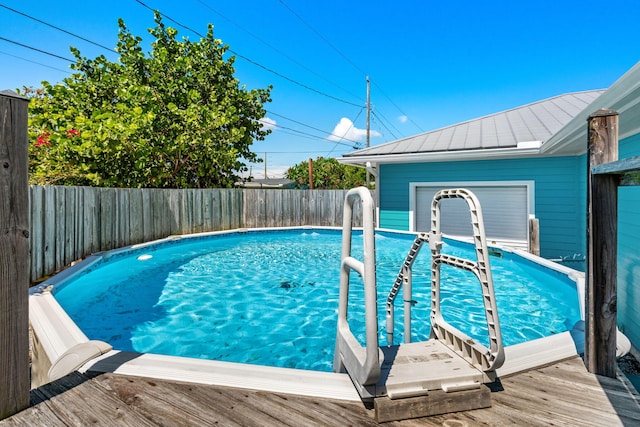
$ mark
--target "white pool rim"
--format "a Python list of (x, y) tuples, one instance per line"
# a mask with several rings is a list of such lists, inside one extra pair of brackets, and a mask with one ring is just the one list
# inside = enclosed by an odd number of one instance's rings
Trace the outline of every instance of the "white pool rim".
[[(78, 356), (78, 371), (109, 372), (125, 375), (173, 381), (225, 386), (342, 400), (359, 401), (360, 397), (347, 374), (274, 367), (153, 354), (146, 354), (111, 350), (85, 362)], [(30, 290), (29, 303), (29, 318), (37, 349), (34, 353), (35, 357), (47, 359), (32, 361), (34, 370), (44, 370), (64, 356), (68, 358), (69, 353), (90, 340), (71, 319), (51, 294), (53, 287), (72, 277), (104, 257), (105, 253), (98, 253), (65, 270)], [(582, 351), (584, 340), (583, 331), (578, 327), (573, 330), (510, 346), (505, 347), (505, 364), (496, 372), (502, 377), (534, 368), (547, 365), (579, 355)], [(504, 247), (499, 249), (517, 254), (536, 263), (565, 274), (576, 283), (581, 312), (584, 313), (584, 273), (566, 267), (522, 251)], [(258, 231), (266, 229), (242, 229), (218, 232), (176, 236), (114, 250), (110, 254), (168, 241), (199, 236), (248, 231)], [(278, 229), (336, 229), (327, 227), (286, 227)], [(397, 230), (379, 230), (397, 233)]]

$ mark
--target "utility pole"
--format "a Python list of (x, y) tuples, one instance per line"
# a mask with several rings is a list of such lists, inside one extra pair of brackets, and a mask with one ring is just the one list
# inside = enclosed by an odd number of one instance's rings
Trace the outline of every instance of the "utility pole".
[(267, 152), (265, 152), (264, 159), (264, 179), (267, 179)]
[[(370, 114), (371, 110), (370, 103), (370, 81), (368, 76), (366, 76), (367, 89), (366, 96), (366, 107), (367, 111), (366, 118), (366, 147), (369, 148), (370, 144)], [(369, 190), (370, 186), (370, 174), (368, 170), (366, 172), (366, 186)]]

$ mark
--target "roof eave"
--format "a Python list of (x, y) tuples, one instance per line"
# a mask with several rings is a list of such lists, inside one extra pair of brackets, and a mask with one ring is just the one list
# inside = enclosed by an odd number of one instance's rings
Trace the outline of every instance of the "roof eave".
[(444, 151), (440, 152), (405, 153), (393, 154), (344, 157), (337, 159), (341, 163), (365, 167), (367, 163), (376, 164), (415, 163), (442, 162), (484, 160), (516, 158), (535, 157), (540, 155), (541, 147), (533, 145), (526, 145), (518, 147), (496, 148), (476, 150)]

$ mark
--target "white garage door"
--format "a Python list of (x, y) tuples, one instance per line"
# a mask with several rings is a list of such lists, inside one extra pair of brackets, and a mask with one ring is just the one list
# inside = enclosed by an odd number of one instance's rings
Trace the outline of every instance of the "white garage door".
[[(489, 243), (495, 242), (526, 249), (528, 245), (528, 234), (529, 230), (528, 221), (530, 213), (529, 193), (532, 189), (532, 184), (488, 184), (476, 185), (465, 183), (465, 185), (450, 185), (440, 183), (436, 185), (430, 184), (415, 185), (415, 204), (415, 231), (428, 231), (431, 227), (431, 202), (436, 192), (444, 188), (465, 188), (473, 192), (480, 202), (484, 220), (485, 232)], [(472, 231), (468, 207), (464, 199), (448, 199), (441, 202), (441, 231), (446, 234), (459, 237), (472, 237)]]

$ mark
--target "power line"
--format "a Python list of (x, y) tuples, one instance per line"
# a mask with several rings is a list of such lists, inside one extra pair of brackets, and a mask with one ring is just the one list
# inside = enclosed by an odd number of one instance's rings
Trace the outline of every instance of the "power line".
[(384, 121), (398, 133), (401, 134), (403, 133), (393, 124), (391, 120), (390, 120), (384, 115), (380, 112), (378, 110), (377, 114), (379, 119)]
[(318, 31), (308, 23), (290, 7), (282, 0), (278, 1), (292, 14), (306, 26), (325, 42), (329, 46), (357, 70), (364, 75), (367, 74), (352, 61), (349, 57), (344, 54), (327, 39)]
[[(364, 109), (363, 107), (358, 113), (354, 120), (351, 121), (351, 126), (346, 130), (344, 134), (336, 143), (333, 148), (329, 153), (330, 154), (336, 149), (338, 144), (345, 145), (347, 145), (339, 141), (345, 139), (344, 137), (354, 126), (355, 121), (358, 119)], [(353, 146), (352, 148), (356, 150), (360, 148), (359, 144), (359, 142), (357, 146)]]
[(339, 98), (334, 96), (313, 88), (305, 84), (299, 82), (265, 66), (254, 61), (229, 49), (233, 54), (273, 74), (308, 90), (343, 103), (354, 106), (359, 106), (361, 105)]
[(260, 42), (274, 51), (305, 70), (310, 73), (356, 98), (360, 98), (359, 96), (354, 94), (347, 89), (328, 79), (323, 75), (308, 67), (307, 66), (271, 44), (226, 16), (203, 1), (201, 0), (195, 0), (214, 13)]
[[(257, 62), (227, 47), (227, 50), (236, 56), (279, 77), (306, 89), (321, 95), (346, 104), (360, 107), (360, 105), (354, 103), (337, 97), (311, 87), (296, 80), (280, 73)], [(188, 30), (203, 38), (206, 37), (197, 31), (190, 28), (173, 19), (161, 12), (150, 7), (140, 0), (134, 0), (138, 3), (148, 9), (158, 13), (172, 22), (181, 27)]]
[(140, 0), (134, 0), (139, 4), (155, 13), (156, 12), (157, 12), (162, 16), (166, 18), (177, 25), (192, 32), (202, 38), (206, 37), (205, 36), (199, 32), (187, 26), (182, 24), (165, 14), (156, 9), (154, 9), (146, 4)]
[[(278, 128), (284, 129), (303, 135), (316, 138), (325, 141), (329, 142), (328, 141), (325, 137), (322, 137), (305, 132), (295, 129), (280, 125), (276, 124), (274, 126)], [(335, 143), (338, 144), (350, 147), (354, 149), (358, 149), (356, 148), (358, 147), (342, 142), (339, 141)]]
[(318, 139), (324, 140), (324, 138), (318, 136), (307, 134), (309, 135), (303, 134), (299, 134), (295, 132), (291, 132), (286, 130), (280, 129), (278, 131), (285, 134), (291, 135), (302, 138), (313, 140), (320, 140)]
[(2, 51), (0, 51), (0, 54), (3, 54), (9, 56), (28, 62), (35, 64), (55, 70), (71, 74), (70, 70), (65, 70), (51, 66), (35, 61), (31, 60), (15, 55)]
[(380, 92), (395, 108), (415, 126), (420, 132), (424, 132), (425, 131), (406, 114), (400, 108), (397, 104), (395, 104), (393, 100), (388, 96), (386, 94), (379, 85), (377, 85), (374, 80), (373, 84), (377, 87)]
[(0, 40), (2, 40), (22, 47), (42, 53), (60, 59), (73, 63), (77, 62), (76, 61), (56, 54), (36, 48), (16, 41), (5, 38), (0, 36)]
[[(331, 135), (332, 133), (309, 125), (295, 120), (285, 116), (275, 113), (271, 111), (267, 111), (268, 114), (278, 117), (280, 117), (295, 123), (323, 133)], [(358, 144), (360, 142), (353, 140), (351, 140), (347, 138), (342, 138), (343, 140), (351, 142)]]
[(66, 30), (44, 21), (12, 8), (7, 6), (1, 3), (0, 6), (15, 13), (23, 16), (33, 20), (42, 24), (60, 31), (72, 36), (89, 43), (107, 50), (111, 52), (115, 52), (115, 50), (81, 36), (78, 35)]
[(378, 118), (379, 119), (378, 121), (391, 135), (394, 139), (398, 139), (398, 138), (387, 126), (381, 118), (375, 113), (377, 112), (372, 111), (372, 114), (374, 118)]
[[(366, 75), (366, 73), (346, 55), (339, 49), (334, 45), (325, 37), (317, 30), (307, 22), (289, 6), (282, 0), (278, 0), (282, 5), (299, 20), (313, 32), (323, 41), (336, 52), (351, 65), (362, 74)], [(422, 132), (424, 132), (420, 127), (395, 104), (391, 98), (386, 95), (378, 85), (374, 81), (373, 83), (380, 91), (389, 101), (396, 108), (400, 111), (402, 115), (408, 118), (408, 120)]]

